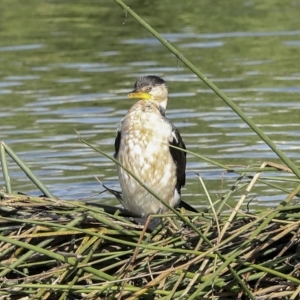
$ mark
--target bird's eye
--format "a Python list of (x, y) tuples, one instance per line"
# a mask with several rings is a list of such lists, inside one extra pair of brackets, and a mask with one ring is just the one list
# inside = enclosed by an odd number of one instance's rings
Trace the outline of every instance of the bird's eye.
[(152, 89), (152, 87), (147, 87), (145, 91), (148, 92), (150, 92)]

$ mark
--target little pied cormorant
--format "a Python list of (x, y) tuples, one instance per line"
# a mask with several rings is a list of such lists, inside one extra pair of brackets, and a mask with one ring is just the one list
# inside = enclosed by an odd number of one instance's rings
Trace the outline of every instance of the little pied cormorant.
[[(182, 151), (169, 146), (169, 144), (186, 150), (185, 145), (176, 127), (166, 118), (165, 114), (168, 98), (168, 89), (165, 81), (157, 76), (145, 76), (138, 79), (134, 85), (134, 89), (127, 97), (141, 100), (132, 106), (120, 123), (117, 130), (117, 136), (115, 142), (115, 158), (125, 167), (131, 171), (148, 187), (173, 207), (180, 205), (195, 212), (196, 210), (180, 199), (181, 188), (185, 183), (186, 153)], [(157, 199), (153, 196), (122, 168), (117, 165), (118, 175), (122, 192), (122, 202), (125, 208), (136, 216), (142, 217), (167, 211), (167, 208)]]

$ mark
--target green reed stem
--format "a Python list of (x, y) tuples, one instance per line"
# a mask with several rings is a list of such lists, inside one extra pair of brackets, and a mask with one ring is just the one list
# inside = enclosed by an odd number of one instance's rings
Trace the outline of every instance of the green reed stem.
[[(88, 264), (91, 258), (95, 252), (98, 248), (100, 243), (101, 243), (101, 239), (96, 238), (98, 237), (93, 237), (89, 239), (89, 240), (82, 248), (80, 252), (81, 253), (83, 253), (87, 248), (91, 246), (91, 249), (89, 249), (89, 252), (82, 262), (84, 264)], [(78, 281), (83, 272), (83, 269), (79, 269), (74, 277), (69, 284), (69, 288), (71, 289)], [(59, 300), (63, 300), (68, 299), (68, 293), (66, 290), (61, 296), (59, 299)], [(71, 271), (67, 271), (70, 273), (72, 273), (72, 269)], [(77, 254), (80, 251), (76, 251)]]
[[(3, 270), (0, 274), (0, 277), (3, 277), (9, 273), (11, 268), (16, 268), (21, 264), (24, 262), (31, 256), (35, 253), (35, 250), (31, 250), (29, 251), (20, 257), (14, 262), (10, 265), (10, 268), (7, 268)], [(54, 238), (50, 238), (44, 240), (36, 246), (34, 247), (39, 248), (44, 248), (54, 240)], [(84, 216), (80, 216), (76, 218), (68, 223), (68, 225), (73, 226), (71, 225), (76, 226), (76, 224), (80, 223), (84, 218)], [(62, 225), (58, 231), (62, 231), (66, 229), (63, 226)], [(28, 223), (30, 222), (26, 222), (23, 218), (23, 222)], [(12, 243), (8, 242), (13, 245), (15, 244), (13, 243)], [(41, 225), (42, 225), (42, 223), (38, 224)], [(2, 237), (0, 234), (0, 238)], [(3, 219), (5, 219), (4, 216)], [(13, 220), (15, 219), (10, 219)]]
[[(0, 241), (24, 248), (34, 252), (35, 253), (40, 253), (52, 258), (63, 263), (66, 263), (72, 266), (77, 267), (78, 263), (77, 259), (71, 257), (67, 257), (57, 253), (45, 249), (41, 247), (17, 240), (2, 236), (0, 236)], [(91, 267), (87, 266), (88, 267), (83, 267), (84, 270), (96, 276), (100, 279), (110, 281), (115, 280), (115, 278), (101, 271)]]
[(4, 143), (2, 142), (0, 146), (0, 150), (1, 162), (3, 175), (5, 183), (6, 188), (6, 192), (10, 194), (12, 193), (12, 191), (11, 187), (9, 174), (7, 166), (6, 154), (5, 152)]
[[(258, 236), (258, 235), (269, 223), (278, 213), (278, 212), (277, 208), (275, 211), (270, 213), (265, 219), (257, 228), (258, 229), (254, 230), (247, 240), (234, 250), (234, 252), (228, 257), (226, 259), (222, 264), (214, 273), (211, 277), (211, 280), (215, 279), (227, 266), (230, 270), (230, 265), (243, 250), (251, 241), (254, 238)], [(300, 186), (299, 186), (277, 207), (279, 208), (283, 207), (285, 205), (299, 192), (300, 188)], [(199, 293), (203, 291), (205, 287), (210, 283), (208, 282), (203, 282), (197, 289), (187, 300), (191, 300), (195, 298), (198, 294)], [(249, 263), (245, 262), (245, 265), (253, 266)], [(261, 269), (260, 267), (256, 267), (263, 271), (266, 271), (266, 269)], [(269, 270), (269, 272), (272, 271), (273, 270)], [(265, 214), (265, 212), (262, 213)]]
[(43, 192), (46, 197), (51, 198), (56, 198), (48, 189), (33, 173), (30, 169), (30, 168), (26, 166), (26, 165), (13, 151), (10, 147), (3, 142), (2, 143), (2, 144), (8, 154), (18, 165), (25, 173), (38, 188)]
[(173, 46), (165, 39), (140, 17), (132, 10), (121, 0), (113, 0), (128, 13), (140, 24), (145, 28), (158, 40), (182, 62), (195, 74), (211, 89), (230, 107), (238, 114), (240, 118), (244, 120), (249, 126), (277, 155), (294, 173), (300, 180), (300, 171), (297, 167), (278, 147), (247, 115), (232, 101), (207, 78), (187, 59)]

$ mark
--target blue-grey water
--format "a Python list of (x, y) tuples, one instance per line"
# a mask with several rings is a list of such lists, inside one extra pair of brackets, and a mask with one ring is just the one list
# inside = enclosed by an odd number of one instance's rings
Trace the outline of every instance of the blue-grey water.
[[(258, 165), (265, 161), (281, 162), (276, 156), (242, 120), (183, 64), (113, 1), (72, 1), (2, 0), (0, 4), (0, 139), (7, 143), (48, 187), (52, 193), (64, 199), (82, 199), (117, 204), (113, 197), (106, 193), (98, 195), (102, 190), (95, 177), (113, 189), (119, 189), (115, 168), (112, 162), (79, 142), (75, 130), (86, 140), (109, 154), (113, 154), (115, 131), (118, 123), (134, 102), (126, 97), (137, 77), (148, 74), (161, 76), (167, 81), (170, 93), (167, 115), (179, 129), (189, 150), (225, 165), (241, 166)], [(218, 1), (214, 3), (210, 1), (137, 1), (131, 0), (126, 3), (169, 41), (224, 92), (298, 165), (300, 160), (300, 75), (299, 60), (300, 54), (299, 1)], [(228, 191), (238, 177), (234, 174), (225, 174), (223, 169), (188, 154), (187, 183), (183, 191), (184, 199), (196, 205), (205, 205), (208, 201), (195, 173), (201, 175), (214, 201)], [(266, 206), (276, 205), (285, 197), (285, 193), (262, 184), (256, 184), (248, 200), (254, 196), (253, 205)], [(36, 195), (41, 194), (9, 158), (9, 168), (13, 190)], [(293, 184), (281, 182), (281, 187), (292, 188)], [(233, 204), (241, 193), (233, 197), (229, 203)], [(265, 176), (289, 176), (272, 173)], [(1, 188), (5, 185), (0, 175)]]

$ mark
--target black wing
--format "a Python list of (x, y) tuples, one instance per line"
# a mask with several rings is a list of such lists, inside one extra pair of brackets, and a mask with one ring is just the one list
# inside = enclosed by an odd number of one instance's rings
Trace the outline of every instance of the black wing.
[[(186, 165), (186, 152), (170, 147), (170, 152), (172, 156), (173, 160), (177, 167), (176, 172), (177, 179), (176, 188), (179, 194), (181, 194), (181, 187), (185, 185), (185, 179), (186, 173), (185, 175)], [(181, 137), (179, 132), (176, 127), (172, 124), (172, 132), (174, 137), (170, 144), (171, 145), (184, 149), (186, 149), (185, 145)], [(190, 205), (182, 200), (181, 200), (179, 204), (180, 209), (182, 207), (189, 211), (194, 212), (198, 212), (195, 208)]]
[(121, 131), (119, 130), (118, 129), (117, 134), (115, 141), (115, 145), (114, 143), (115, 149), (114, 158), (117, 158), (120, 146), (121, 138)]
[[(185, 185), (185, 180), (186, 174), (185, 176), (186, 164), (186, 152), (180, 150), (172, 147), (170, 147), (170, 152), (172, 156), (174, 162), (176, 166), (176, 177), (177, 175), (176, 189), (180, 195), (181, 187)], [(185, 145), (181, 137), (179, 132), (176, 127), (172, 124), (172, 132), (173, 138), (171, 142), (170, 140), (170, 145), (178, 147), (184, 149), (186, 149)]]

